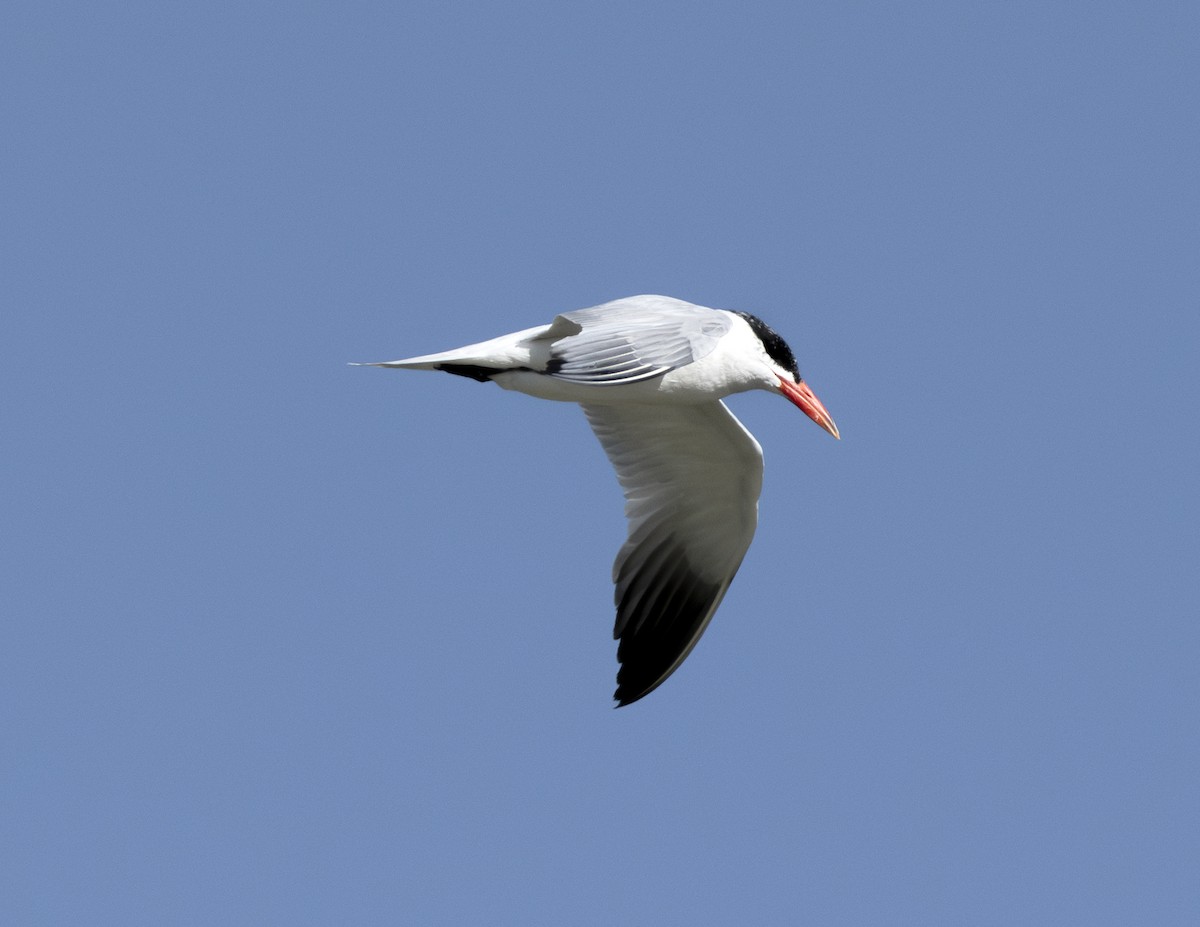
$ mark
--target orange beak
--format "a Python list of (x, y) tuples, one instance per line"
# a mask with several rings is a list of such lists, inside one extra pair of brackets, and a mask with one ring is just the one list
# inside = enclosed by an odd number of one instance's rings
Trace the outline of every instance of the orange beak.
[(835, 439), (840, 439), (840, 434), (835, 423), (821, 402), (804, 382), (796, 383), (780, 378), (780, 390), (784, 396), (803, 411), (817, 424), (832, 435)]

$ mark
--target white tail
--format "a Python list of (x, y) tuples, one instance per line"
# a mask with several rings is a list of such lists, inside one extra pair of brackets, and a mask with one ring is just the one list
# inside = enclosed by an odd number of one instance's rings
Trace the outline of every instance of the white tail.
[(549, 333), (552, 326), (545, 325), (444, 352), (384, 362), (365, 363), (353, 365), (406, 369), (438, 369), (441, 365), (477, 366), (500, 370), (544, 366), (547, 358), (534, 355), (547, 354), (547, 342), (535, 343)]

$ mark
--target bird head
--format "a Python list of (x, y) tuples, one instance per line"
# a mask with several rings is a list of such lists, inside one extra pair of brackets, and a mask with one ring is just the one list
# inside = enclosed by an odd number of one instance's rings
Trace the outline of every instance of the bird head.
[(807, 384), (801, 378), (793, 352), (781, 336), (760, 319), (748, 313), (738, 312), (761, 342), (765, 362), (770, 372), (764, 385), (769, 390), (781, 394), (798, 407), (816, 423), (834, 437), (840, 439), (839, 430), (826, 409)]

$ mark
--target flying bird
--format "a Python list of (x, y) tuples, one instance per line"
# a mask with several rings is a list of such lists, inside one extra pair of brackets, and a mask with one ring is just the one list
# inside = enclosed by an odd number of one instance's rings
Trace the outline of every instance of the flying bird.
[(558, 315), (548, 324), (441, 353), (367, 365), (391, 368), (438, 370), (546, 399), (579, 403), (614, 468), (624, 493), (628, 535), (613, 564), (619, 668), (614, 698), (620, 707), (635, 702), (662, 684), (688, 656), (714, 615), (740, 565), (755, 532), (763, 466), (761, 446), (720, 400), (731, 394), (760, 388), (786, 397), (835, 438), (841, 437), (831, 417), (801, 376), (788, 344), (760, 319), (748, 313), (707, 308), (665, 296), (642, 295)]

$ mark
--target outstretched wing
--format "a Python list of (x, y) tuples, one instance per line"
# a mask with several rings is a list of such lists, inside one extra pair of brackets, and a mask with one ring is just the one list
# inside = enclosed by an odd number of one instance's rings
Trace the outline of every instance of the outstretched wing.
[(707, 626), (741, 564), (755, 531), (762, 478), (762, 456), (759, 444), (721, 402), (698, 405), (613, 405), (590, 403), (582, 406), (592, 427), (615, 468), (626, 499), (629, 534), (613, 565), (617, 614), (613, 636), (619, 640), (616, 700), (621, 706), (640, 699), (662, 683), (686, 658)]
[(732, 324), (732, 317), (727, 313), (660, 296), (640, 296), (618, 300), (592, 308), (565, 313), (556, 317), (545, 337), (551, 340), (549, 360), (544, 373), (560, 379), (596, 385), (630, 383), (651, 378), (700, 359), (710, 353)]

